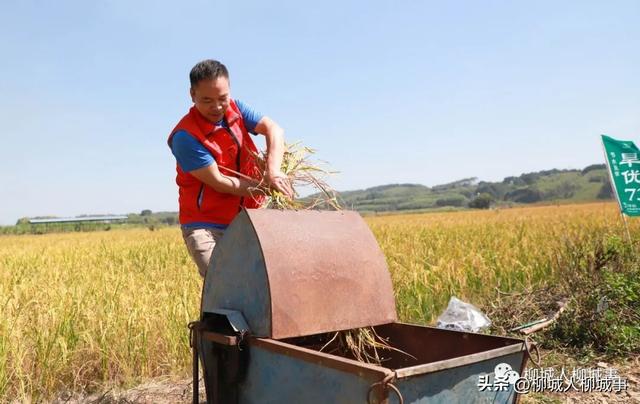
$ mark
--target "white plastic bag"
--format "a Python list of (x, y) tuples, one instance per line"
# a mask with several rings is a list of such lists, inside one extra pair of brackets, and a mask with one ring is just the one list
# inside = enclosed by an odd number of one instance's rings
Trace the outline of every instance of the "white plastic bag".
[(460, 331), (477, 332), (491, 325), (491, 321), (479, 309), (472, 305), (462, 301), (452, 296), (446, 309), (437, 319), (437, 327), (439, 328), (456, 330)]

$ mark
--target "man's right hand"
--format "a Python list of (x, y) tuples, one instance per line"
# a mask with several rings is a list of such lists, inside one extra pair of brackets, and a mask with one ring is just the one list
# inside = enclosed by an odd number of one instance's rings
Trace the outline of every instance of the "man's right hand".
[(221, 173), (217, 164), (215, 162), (205, 167), (188, 172), (199, 180), (212, 188), (218, 192), (231, 194), (239, 196), (253, 196), (255, 192), (255, 187), (259, 184), (255, 180), (248, 178), (241, 178)]

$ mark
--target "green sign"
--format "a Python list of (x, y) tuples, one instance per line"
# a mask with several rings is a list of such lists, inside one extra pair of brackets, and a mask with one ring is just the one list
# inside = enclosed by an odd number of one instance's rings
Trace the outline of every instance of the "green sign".
[(617, 140), (602, 134), (602, 140), (606, 156), (607, 163), (612, 181), (612, 185), (616, 194), (622, 213), (631, 216), (640, 216), (640, 149), (631, 141), (625, 141)]

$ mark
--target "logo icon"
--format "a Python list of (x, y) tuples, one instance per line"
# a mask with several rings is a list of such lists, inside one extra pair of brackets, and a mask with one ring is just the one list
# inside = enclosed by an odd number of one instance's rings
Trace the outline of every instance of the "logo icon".
[(480, 391), (508, 391), (513, 388), (518, 393), (518, 380), (522, 380), (518, 372), (514, 370), (508, 363), (499, 363), (494, 370), (494, 377), (492, 381), (490, 379), (490, 374), (484, 374), (479, 376), (478, 387)]
[(514, 371), (510, 365), (506, 363), (500, 363), (495, 367), (494, 371), (495, 377), (494, 384), (499, 383), (505, 383), (513, 385), (520, 377), (517, 371)]

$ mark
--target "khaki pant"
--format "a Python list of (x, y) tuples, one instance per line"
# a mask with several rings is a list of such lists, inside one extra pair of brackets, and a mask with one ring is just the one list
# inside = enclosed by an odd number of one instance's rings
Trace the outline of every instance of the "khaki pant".
[(217, 242), (223, 234), (225, 230), (212, 228), (182, 228), (182, 233), (188, 252), (196, 264), (200, 275), (204, 278), (207, 271), (213, 250)]

